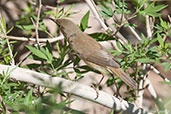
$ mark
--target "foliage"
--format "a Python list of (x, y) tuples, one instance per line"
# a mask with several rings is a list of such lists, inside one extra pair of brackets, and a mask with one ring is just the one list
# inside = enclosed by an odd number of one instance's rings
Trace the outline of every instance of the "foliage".
[[(161, 4), (156, 4), (156, 2), (149, 2), (146, 0), (133, 0), (134, 6), (134, 10), (130, 9), (126, 1), (114, 0), (115, 6), (114, 10), (111, 4), (112, 2), (111, 0), (99, 1), (98, 3), (101, 9), (100, 14), (106, 19), (113, 19), (113, 26), (120, 30), (121, 27), (125, 27), (130, 26), (134, 28), (138, 25), (128, 23), (129, 20), (136, 17), (138, 15), (143, 17), (148, 16), (153, 17), (159, 22), (155, 22), (154, 30), (152, 38), (147, 38), (142, 32), (141, 35), (142, 40), (135, 45), (129, 42), (128, 44), (122, 44), (117, 38), (115, 33), (111, 34), (112, 31), (108, 34), (101, 32), (97, 32), (89, 35), (98, 41), (116, 40), (116, 43), (118, 50), (109, 50), (112, 54), (114, 56), (118, 57), (118, 61), (121, 65), (123, 70), (127, 71), (129, 67), (134, 71), (129, 75), (132, 77), (139, 83), (141, 76), (147, 74), (147, 69), (143, 69), (142, 66), (146, 64), (156, 64), (160, 63), (165, 67), (165, 71), (168, 71), (171, 67), (170, 54), (171, 56), (171, 44), (167, 40), (171, 35), (171, 29), (170, 22), (165, 21), (161, 16), (161, 10), (167, 7), (167, 5)], [(11, 71), (7, 71), (0, 75), (0, 99), (2, 96), (2, 101), (0, 105), (0, 111), (5, 114), (7, 110), (13, 114), (17, 114), (23, 112), (29, 114), (48, 114), (52, 113), (71, 114), (85, 114), (82, 112), (77, 110), (69, 109), (67, 105), (74, 101), (70, 101), (70, 95), (62, 92), (60, 86), (56, 87), (56, 89), (41, 87), (36, 85), (20, 82), (9, 78)], [(43, 46), (37, 45), (32, 46), (28, 45), (24, 46), (31, 52), (27, 58), (37, 62), (30, 64), (21, 67), (38, 71), (39, 72), (49, 74), (54, 77), (58, 76), (59, 77), (65, 78), (70, 80), (77, 81), (84, 78), (84, 74), (91, 71), (96, 73), (100, 73), (99, 72), (85, 65), (81, 66), (79, 64), (80, 60), (68, 45), (66, 39), (62, 42), (56, 42), (55, 48), (58, 54), (56, 56), (53, 51), (53, 46), (47, 41)], [(32, 36), (33, 33), (35, 33), (35, 27), (32, 21), (36, 22), (37, 18), (37, 14), (35, 14), (35, 7), (28, 2), (27, 4), (27, 8), (21, 10), (21, 14), (15, 25), (15, 27), (19, 28), (24, 36)], [(55, 34), (50, 33), (43, 20), (47, 17), (52, 16), (55, 18), (63, 18), (69, 17), (74, 14), (79, 12), (72, 12), (70, 11), (74, 4), (72, 4), (68, 9), (62, 8), (60, 9), (57, 5), (55, 12), (49, 10), (44, 12), (40, 15), (38, 31), (45, 33), (48, 37), (52, 37), (58, 36), (58, 32), (53, 33)], [(6, 45), (7, 45), (7, 39), (0, 39), (0, 64), (10, 64), (11, 60), (9, 49)], [(88, 23), (90, 14), (89, 10), (82, 18), (79, 26), (82, 31), (84, 31), (89, 28)], [(12, 31), (14, 27), (8, 28), (4, 18), (2, 17), (0, 21), (2, 26), (0, 28), (0, 34), (7, 35)], [(109, 87), (116, 83), (117, 83), (118, 89), (124, 84), (119, 78), (115, 76), (116, 77), (109, 77), (106, 83)], [(127, 87), (128, 91), (127, 91), (125, 99), (131, 102), (138, 97), (134, 94), (135, 92)], [(126, 21), (122, 18), (120, 22), (115, 21), (113, 18), (115, 14), (120, 14), (125, 16)], [(14, 41), (9, 41), (13, 51)], [(69, 74), (74, 74), (75, 77), (71, 79)], [(61, 100), (55, 99), (59, 96), (63, 96)], [(170, 82), (162, 82), (162, 83), (170, 85)], [(67, 56), (75, 55), (69, 59)], [(65, 70), (70, 68), (74, 71)], [(57, 25), (54, 30), (57, 31)], [(111, 113), (115, 112), (112, 109)], [(108, 75), (111, 74), (107, 71)], [(65, 0), (59, 0), (62, 2)], [(170, 61), (163, 61), (168, 60)]]

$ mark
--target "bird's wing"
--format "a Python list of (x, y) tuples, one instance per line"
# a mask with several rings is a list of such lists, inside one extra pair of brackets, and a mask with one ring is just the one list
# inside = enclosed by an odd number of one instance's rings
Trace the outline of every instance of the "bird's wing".
[[(78, 52), (77, 54), (83, 59), (90, 62), (103, 66), (108, 66), (118, 68), (121, 66), (114, 60), (112, 55), (102, 46), (96, 41), (93, 39), (94, 40), (89, 40), (91, 43), (85, 41), (84, 43), (81, 43), (85, 46), (76, 47), (79, 48), (79, 53), (77, 48), (76, 50), (74, 50)], [(87, 48), (85, 49), (84, 47), (86, 46)], [(82, 48), (84, 49), (81, 49)]]
[(95, 52), (85, 57), (86, 60), (99, 65), (104, 66), (108, 66), (118, 68), (121, 66), (114, 60), (112, 55), (108, 52), (107, 51), (106, 49), (103, 49), (98, 52)]

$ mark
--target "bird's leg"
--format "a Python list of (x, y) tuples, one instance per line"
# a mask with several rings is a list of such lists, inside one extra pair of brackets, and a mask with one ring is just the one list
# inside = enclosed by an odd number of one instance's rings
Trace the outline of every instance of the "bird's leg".
[(97, 85), (98, 89), (100, 85), (105, 76), (105, 74), (101, 72), (102, 74), (102, 76), (100, 80)]
[(115, 81), (113, 81), (116, 88), (116, 91), (113, 95), (119, 98), (120, 97), (122, 97), (119, 91), (120, 89), (117, 85), (117, 84), (114, 78), (114, 75), (112, 75), (112, 76), (114, 80)]
[(101, 71), (102, 76), (100, 80), (97, 85), (92, 85), (91, 87), (96, 91), (96, 95), (97, 94), (95, 99), (97, 99), (99, 95), (99, 93), (98, 93), (100, 85), (105, 76), (106, 72), (105, 74), (105, 71)]
[(96, 70), (98, 70), (102, 75), (102, 77), (98, 83), (99, 84), (93, 84), (91, 87), (95, 90), (97, 94), (95, 99), (97, 99), (99, 95), (98, 90), (99, 92), (99, 87), (106, 74), (105, 69), (104, 67), (98, 65), (91, 62), (86, 61), (83, 59), (82, 59), (87, 65), (95, 69)]
[(96, 87), (93, 83), (91, 86), (96, 92), (96, 95), (95, 100), (98, 98), (99, 94), (97, 87), (97, 85)]

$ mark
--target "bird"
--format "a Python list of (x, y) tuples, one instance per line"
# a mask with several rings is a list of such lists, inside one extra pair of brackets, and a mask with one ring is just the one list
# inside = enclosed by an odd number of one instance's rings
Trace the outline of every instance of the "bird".
[(116, 75), (125, 83), (131, 88), (135, 89), (137, 88), (137, 84), (135, 80), (131, 77), (129, 76), (121, 69), (120, 64), (119, 64), (111, 53), (107, 51), (108, 50), (90, 36), (80, 30), (80, 29), (75, 23), (68, 19), (62, 18), (55, 19), (49, 18), (53, 21), (59, 26), (59, 28), (64, 36), (67, 40), (70, 46), (78, 57), (84, 61), (87, 65), (101, 72), (102, 75), (105, 75), (105, 70), (109, 71)]

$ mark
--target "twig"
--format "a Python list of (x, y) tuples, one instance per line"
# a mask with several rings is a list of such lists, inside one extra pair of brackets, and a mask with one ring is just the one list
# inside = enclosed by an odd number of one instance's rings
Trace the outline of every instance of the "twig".
[(136, 38), (140, 41), (143, 40), (141, 38), (134, 29), (130, 26), (128, 26), (128, 27), (132, 33), (135, 37)]
[[(150, 17), (147, 15), (145, 16), (146, 20), (146, 27), (147, 37), (151, 39), (152, 35), (152, 33), (150, 25)], [(146, 4), (144, 6), (146, 9)]]
[(36, 41), (39, 46), (40, 46), (39, 41), (39, 35), (38, 30), (39, 24), (40, 14), (42, 6), (42, 2), (43, 1), (39, 0), (39, 5), (37, 14), (37, 18), (35, 27), (36, 35)]
[[(129, 25), (129, 23), (125, 17), (124, 16), (122, 17), (122, 14), (117, 14), (115, 13), (113, 17), (116, 18), (114, 19), (118, 21), (117, 22), (121, 23), (121, 20), (123, 24), (124, 21), (124, 23), (128, 23)], [(130, 26), (128, 26), (128, 28), (132, 33), (135, 37), (137, 39), (138, 39), (140, 42), (141, 38), (134, 29)], [(115, 4), (113, 3), (112, 4), (115, 8)], [(120, 19), (122, 18), (122, 20)]]
[(99, 15), (97, 8), (93, 0), (85, 0), (85, 1), (88, 5), (90, 9), (91, 9), (97, 20), (98, 20), (105, 31), (111, 30), (112, 29), (108, 28), (104, 22), (102, 17), (100, 16), (102, 15)]
[[(99, 22), (105, 31), (112, 30), (112, 29), (107, 26), (104, 22), (103, 19), (99, 13), (95, 4), (93, 0), (85, 0), (85, 1), (88, 5), (89, 7), (92, 11), (96, 18)], [(122, 40), (118, 40), (121, 41), (122, 44), (123, 42), (127, 44), (129, 42), (119, 33), (115, 35), (121, 39)], [(114, 31), (116, 31), (115, 29)]]
[(47, 87), (54, 88), (58, 87), (59, 84), (61, 88), (64, 92), (72, 94), (80, 97), (97, 103), (109, 108), (115, 108), (113, 109), (117, 111), (121, 111), (121, 110), (128, 114), (133, 114), (138, 113), (143, 114), (144, 112), (145, 111), (141, 108), (136, 108), (136, 106), (120, 98), (120, 99), (117, 98), (112, 95), (109, 95), (109, 94), (102, 91), (98, 91), (99, 95), (99, 96), (96, 100), (96, 91), (92, 88), (88, 86), (81, 84), (80, 83), (68, 80), (58, 77), (53, 77), (49, 75), (41, 73), (40, 73), (26, 69), (17, 67), (15, 66), (1, 65), (0, 63), (0, 73), (1, 75), (3, 71), (4, 72), (10, 71), (10, 78), (17, 79), (15, 80), (31, 83), (38, 85)]
[(161, 74), (159, 70), (158, 70), (153, 66), (151, 64), (150, 68), (161, 77), (164, 81), (169, 82), (171, 81), (165, 77)]
[(150, 28), (149, 16), (147, 14), (146, 16), (146, 27), (147, 33), (147, 37), (150, 38), (152, 37), (152, 32)]
[[(4, 38), (13, 40), (24, 41), (30, 41), (34, 42), (37, 40), (34, 38), (30, 38), (22, 37), (8, 36), (5, 37), (5, 35), (0, 34), (0, 38)], [(64, 36), (62, 35), (54, 38), (44, 38), (38, 39), (40, 43), (41, 42), (45, 42), (49, 41), (51, 43), (61, 40), (65, 39), (64, 38)]]
[(171, 24), (171, 18), (169, 14), (168, 17), (168, 18)]
[(147, 86), (148, 85), (147, 89), (151, 95), (154, 99), (157, 99), (157, 95), (158, 96), (155, 90), (154, 91), (154, 87), (152, 85), (150, 80), (146, 79), (145, 84), (143, 85)]
[[(154, 24), (150, 23), (150, 18), (147, 14), (146, 17), (146, 27), (147, 33), (147, 37), (151, 39), (152, 37), (152, 30), (150, 29), (153, 29), (149, 26)], [(161, 74), (153, 65), (150, 65), (150, 68), (155, 72), (165, 81), (170, 82), (170, 81)], [(167, 36), (163, 36), (163, 40), (165, 41), (166, 37)], [(145, 7), (146, 9), (146, 4)]]
[[(5, 37), (4, 35), (0, 34), (0, 38), (4, 38), (13, 40), (24, 41), (29, 41), (34, 42), (37, 40), (34, 38), (30, 38), (22, 37), (8, 36)], [(40, 42), (44, 43), (48, 41), (50, 43), (51, 43), (65, 39), (64, 38), (64, 36), (62, 35), (59, 36), (54, 38), (43, 38), (39, 39), (39, 43)], [(116, 41), (112, 40), (110, 41), (104, 41), (98, 42), (105, 47), (108, 46), (110, 47), (111, 50), (113, 46), (117, 49), (120, 50), (117, 48)]]
[(124, 0), (122, 0), (122, 9), (121, 22), (121, 26), (123, 21), (124, 15)]
[[(141, 91), (138, 91), (138, 95), (136, 96), (139, 96), (136, 101), (136, 105), (137, 103), (138, 107), (142, 107), (143, 101), (143, 97), (144, 91), (146, 86), (145, 83), (147, 79), (148, 73), (149, 73), (148, 71), (146, 75), (142, 74), (144, 75), (141, 75), (141, 79), (139, 83), (139, 88), (137, 88)], [(147, 69), (146, 68), (146, 65), (143, 65), (143, 70)]]
[[(15, 62), (14, 57), (12, 51), (11, 46), (8, 39), (6, 39), (7, 41), (7, 45), (9, 50), (11, 61), (10, 65), (11, 63), (11, 65), (15, 65)], [(6, 31), (3, 26), (1, 22), (2, 18), (0, 14), (0, 25), (4, 34), (4, 38), (8, 37), (7, 36)]]
[(7, 113), (7, 109), (4, 102), (3, 101), (2, 97), (1, 96), (0, 94), (0, 103), (3, 109), (1, 110), (4, 110), (5, 113)]

